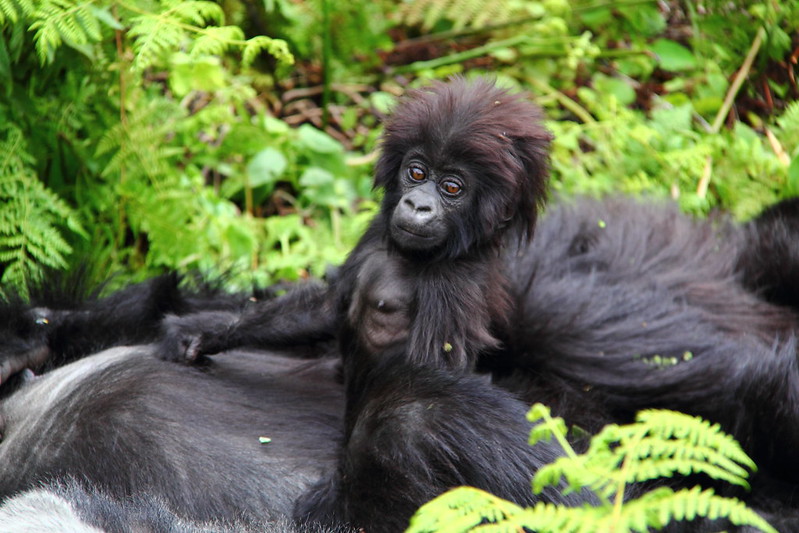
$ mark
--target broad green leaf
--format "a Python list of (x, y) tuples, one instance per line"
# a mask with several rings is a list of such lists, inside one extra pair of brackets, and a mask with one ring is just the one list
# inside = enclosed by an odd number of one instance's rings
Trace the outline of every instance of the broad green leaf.
[(311, 151), (326, 154), (343, 152), (343, 146), (337, 141), (327, 134), (308, 124), (304, 124), (298, 128), (298, 139), (301, 145)]
[(177, 97), (182, 97), (193, 90), (214, 91), (221, 89), (226, 86), (225, 73), (219, 59), (214, 57), (189, 58), (186, 54), (175, 54), (172, 59), (172, 68), (169, 79), (170, 87)]
[(286, 157), (279, 151), (271, 147), (267, 147), (254, 156), (247, 166), (247, 173), (249, 180), (249, 186), (254, 187), (274, 184), (281, 176), (285, 170), (287, 165)]
[(594, 89), (601, 94), (608, 94), (613, 95), (622, 105), (628, 105), (634, 102), (636, 97), (635, 90), (628, 84), (622, 80), (606, 76), (598, 73), (593, 80)]
[(230, 252), (232, 257), (245, 257), (252, 253), (257, 247), (257, 241), (251, 229), (244, 224), (244, 221), (238, 220), (231, 220), (231, 223), (224, 229), (224, 242), (229, 246)]
[(652, 45), (650, 49), (658, 58), (660, 66), (665, 70), (672, 71), (681, 71), (696, 68), (697, 62), (695, 57), (692, 52), (683, 46), (676, 42), (668, 39), (658, 39)]
[(332, 184), (335, 178), (332, 173), (331, 173), (325, 169), (317, 167), (310, 167), (305, 170), (300, 178), (299, 183), (302, 187), (320, 187), (326, 185)]
[(388, 114), (393, 106), (396, 102), (396, 97), (388, 92), (378, 91), (373, 93), (368, 97), (372, 106), (376, 111), (382, 114)]

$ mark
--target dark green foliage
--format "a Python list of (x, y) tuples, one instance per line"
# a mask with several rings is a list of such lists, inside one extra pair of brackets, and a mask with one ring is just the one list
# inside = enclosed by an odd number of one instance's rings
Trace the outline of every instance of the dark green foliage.
[[(39, 244), (9, 246), (0, 262), (5, 283), (19, 284), (79, 257), (92, 258), (102, 271), (143, 278), (166, 269), (232, 270), (236, 285), (316, 274), (345, 257), (374, 206), (369, 177), (380, 117), (404, 88), (467, 70), (491, 70), (506, 84), (529, 90), (546, 109), (553, 132), (553, 188), (566, 193), (625, 193), (675, 197), (684, 209), (701, 215), (722, 207), (745, 219), (778, 199), (799, 194), (799, 108), (790, 102), (797, 90), (788, 71), (799, 11), (794, 2), (707, 2), (699, 12), (694, 3), (623, 0), (611, 2), (441, 0), (335, 2), (331, 0), (208, 1), (0, 0), (0, 142), (18, 136), (23, 142), (0, 172), (6, 191), (25, 180), (24, 193), (4, 210), (6, 242)], [(272, 115), (288, 107), (283, 89), (310, 90), (301, 103), (319, 112), (292, 127)], [(25, 224), (15, 218), (30, 195), (48, 195), (51, 214), (37, 201)], [(22, 233), (33, 227), (50, 228), (47, 244)], [(751, 53), (754, 60), (744, 69), (744, 57)]]
[[(262, 50), (287, 65), (293, 61), (285, 42), (260, 35), (247, 40), (240, 27), (223, 25), (223, 11), (213, 2), (83, 2), (56, 0), (37, 3), (0, 1), (0, 121), (6, 125), (2, 135), (4, 163), (0, 168), (0, 197), (10, 199), (0, 207), (0, 269), (5, 283), (22, 286), (39, 278), (44, 268), (65, 268), (73, 252), (99, 263), (101, 271), (134, 271), (139, 278), (167, 269), (198, 269), (206, 272), (233, 271), (239, 284), (252, 282), (251, 267), (265, 265), (258, 280), (264, 284), (277, 277), (297, 278), (311, 268), (319, 276), (329, 263), (340, 262), (362, 225), (362, 217), (344, 217), (369, 190), (367, 177), (359, 168), (348, 165), (342, 144), (308, 125), (297, 131), (263, 113), (243, 72)], [(300, 211), (293, 219), (275, 220), (256, 218), (279, 182), (304, 190), (296, 199), (285, 196)], [(331, 218), (312, 231), (306, 221), (326, 213)]]
[(32, 160), (21, 132), (13, 127), (6, 127), (0, 134), (0, 265), (4, 265), (0, 279), (1, 285), (13, 285), (24, 288), (32, 286), (41, 281), (44, 268), (65, 268), (72, 249), (65, 238), (64, 233), (85, 234), (73, 210), (39, 181), (28, 166)]

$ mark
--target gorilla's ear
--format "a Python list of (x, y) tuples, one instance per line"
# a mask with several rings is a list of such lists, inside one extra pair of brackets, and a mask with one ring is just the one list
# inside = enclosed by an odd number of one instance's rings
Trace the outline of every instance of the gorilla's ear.
[(537, 121), (531, 121), (527, 130), (521, 135), (514, 135), (513, 142), (513, 153), (521, 164), (520, 173), (517, 177), (516, 206), (516, 212), (511, 216), (510, 225), (518, 231), (520, 236), (529, 240), (533, 236), (538, 214), (543, 207), (547, 199), (549, 176), (549, 157), (552, 134)]
[(394, 188), (396, 185), (396, 178), (399, 172), (405, 152), (397, 145), (402, 144), (397, 140), (393, 139), (389, 140), (389, 133), (384, 133), (379, 145), (380, 149), (380, 154), (375, 167), (375, 173), (373, 187), (375, 189), (381, 188), (387, 190)]

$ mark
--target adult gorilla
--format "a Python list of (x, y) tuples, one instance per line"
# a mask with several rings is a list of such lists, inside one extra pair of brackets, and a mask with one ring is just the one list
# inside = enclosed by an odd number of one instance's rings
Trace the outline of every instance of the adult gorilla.
[[(343, 420), (343, 392), (331, 360), (306, 366), (274, 354), (238, 350), (204, 371), (189, 371), (154, 359), (147, 348), (115, 348), (77, 361), (30, 381), (4, 401), (5, 439), (0, 445), (0, 494), (8, 496), (50, 480), (75, 478), (117, 500), (146, 495), (184, 519), (251, 525), (283, 521), (291, 515), (295, 501), (325, 470), (335, 468)], [(374, 424), (382, 436), (380, 453), (391, 453), (398, 461), (379, 466), (380, 477), (363, 479), (361, 489), (370, 499), (350, 501), (353, 521), (369, 524), (373, 531), (398, 531), (406, 527), (408, 517), (419, 504), (452, 486), (464, 484), (478, 485), (519, 502), (532, 503), (529, 487), (530, 472), (559, 456), (554, 446), (545, 445), (530, 449), (526, 442), (527, 425), (524, 420), (525, 405), (476, 377), (455, 377), (436, 371), (407, 376), (401, 385), (378, 383), (389, 397)], [(496, 453), (474, 454), (488, 442), (502, 444)], [(553, 491), (545, 496), (548, 501), (580, 502), (580, 497), (563, 498)], [(408, 413), (420, 413), (425, 417), (408, 420)]]

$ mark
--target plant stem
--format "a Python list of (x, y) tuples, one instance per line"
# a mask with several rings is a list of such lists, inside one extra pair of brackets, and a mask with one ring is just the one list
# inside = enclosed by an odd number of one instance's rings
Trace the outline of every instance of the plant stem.
[[(126, 89), (125, 69), (120, 66), (118, 79), (119, 81), (119, 111), (120, 123), (127, 135), (127, 126), (128, 126), (125, 103)], [(123, 248), (126, 231), (126, 213), (125, 206), (126, 200), (125, 196), (120, 196), (120, 203), (118, 207), (118, 221), (116, 241), (119, 248)], [(124, 57), (123, 34), (122, 30), (115, 30), (115, 42), (117, 54), (120, 63), (124, 62)], [(126, 179), (125, 167), (123, 163), (120, 167), (120, 177), (119, 182), (121, 187)], [(113, 5), (113, 14), (114, 18), (118, 19), (118, 5)]]
[(570, 98), (547, 83), (532, 77), (527, 78), (530, 84), (541, 90), (546, 94), (555, 98), (562, 106), (570, 111), (580, 119), (584, 123), (595, 123), (596, 121), (590, 113), (578, 103)]
[(544, 423), (550, 428), (552, 434), (558, 442), (566, 455), (572, 459), (578, 458), (577, 454), (565, 437), (558, 428), (550, 412), (546, 410), (543, 414)]
[(747, 55), (733, 82), (726, 95), (725, 99), (721, 108), (716, 116), (711, 128), (712, 133), (718, 133), (734, 102), (736, 96), (749, 72), (765, 36), (765, 29), (760, 27)]
[(406, 65), (401, 66), (394, 69), (394, 73), (413, 72), (428, 69), (434, 69), (439, 67), (472, 59), (485, 55), (493, 50), (510, 46), (515, 46), (529, 39), (526, 35), (518, 35), (511, 38), (499, 41), (488, 43), (485, 45), (477, 47), (431, 60), (423, 61), (419, 61)]
[(322, 82), (323, 89), (321, 107), (322, 105), (322, 130), (329, 125), (329, 104), (331, 92), (330, 69), (330, 65), (332, 53), (331, 25), (329, 0), (321, 0), (322, 4)]
[(573, 12), (581, 12), (590, 11), (595, 9), (615, 7), (628, 7), (638, 5), (651, 4), (655, 4), (657, 0), (629, 0), (625, 1), (621, 0), (616, 1), (598, 2), (594, 4), (578, 6), (574, 6), (571, 8)]
[(709, 186), (710, 181), (712, 174), (712, 156), (707, 156), (705, 164), (702, 175), (697, 187), (697, 196), (703, 199), (706, 197)]
[[(395, 73), (414, 72), (427, 69), (433, 69), (465, 61), (486, 55), (495, 50), (525, 44), (541, 45), (542, 47), (537, 54), (527, 53), (522, 55), (529, 56), (537, 55), (546, 56), (554, 56), (565, 54), (565, 44), (571, 40), (567, 38), (541, 39), (533, 39), (526, 35), (515, 35), (510, 38), (492, 42), (442, 57), (425, 61), (417, 61), (408, 65), (403, 65), (391, 70)], [(552, 48), (546, 49), (542, 46), (554, 45), (562, 47), (558, 49)]]

